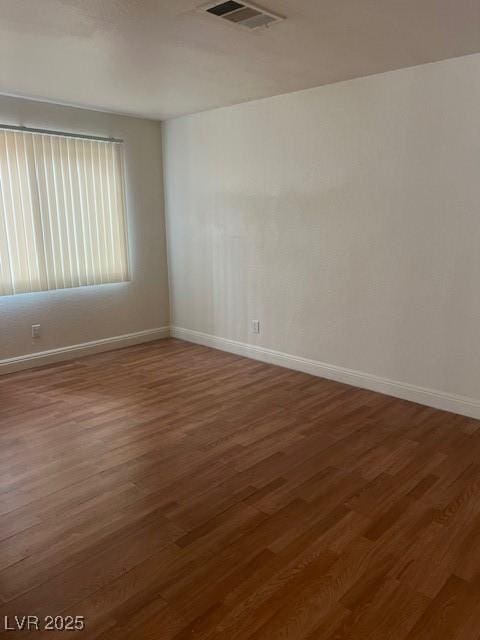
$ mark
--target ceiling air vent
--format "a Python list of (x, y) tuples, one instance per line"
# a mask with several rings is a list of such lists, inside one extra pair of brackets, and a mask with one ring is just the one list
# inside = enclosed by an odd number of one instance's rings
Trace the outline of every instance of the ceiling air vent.
[(268, 26), (285, 19), (277, 15), (273, 14), (251, 4), (237, 2), (232, 0), (229, 0), (225, 2), (210, 4), (201, 8), (201, 10), (222, 19), (251, 30)]

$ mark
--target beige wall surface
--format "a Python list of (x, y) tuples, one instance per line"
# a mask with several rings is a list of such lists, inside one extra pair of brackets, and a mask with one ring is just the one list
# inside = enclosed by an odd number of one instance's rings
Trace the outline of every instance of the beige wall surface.
[[(167, 121), (164, 125), (164, 158), (172, 317), (174, 325), (437, 390), (480, 398), (480, 336), (480, 54), (313, 89)], [(261, 335), (251, 334), (251, 320), (261, 321)]]
[[(0, 96), (0, 123), (26, 126), (122, 138), (125, 142), (125, 165), (127, 209), (131, 282), (0, 297), (0, 360), (37, 352), (160, 327), (169, 324), (168, 286), (165, 243), (160, 125), (156, 122)], [(31, 324), (41, 324), (41, 338), (31, 340)]]

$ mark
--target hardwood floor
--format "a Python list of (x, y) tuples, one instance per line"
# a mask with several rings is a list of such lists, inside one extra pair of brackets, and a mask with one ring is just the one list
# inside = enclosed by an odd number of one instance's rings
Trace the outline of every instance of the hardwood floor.
[[(52, 366), (0, 377), (0, 514), (0, 625), (25, 615), (47, 616), (85, 616), (86, 629), (69, 635), (86, 639), (225, 640), (446, 640), (473, 640), (480, 637), (480, 422), (173, 339), (169, 339)], [(62, 637), (60, 631), (5, 632), (5, 637)]]

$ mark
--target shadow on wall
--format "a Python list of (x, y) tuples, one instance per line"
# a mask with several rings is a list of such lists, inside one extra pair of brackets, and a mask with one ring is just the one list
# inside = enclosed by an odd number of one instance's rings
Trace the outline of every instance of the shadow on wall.
[[(310, 197), (301, 192), (278, 193), (272, 196), (216, 193), (214, 208), (211, 198), (199, 199), (187, 214), (190, 245), (182, 247), (183, 291), (181, 304), (176, 291), (176, 325), (293, 354), (402, 380), (412, 379), (412, 362), (419, 361), (418, 378), (434, 373), (440, 388), (450, 388), (452, 381), (452, 365), (469, 345), (459, 335), (455, 343), (446, 340), (461, 315), (474, 312), (473, 302), (469, 311), (456, 305), (458, 287), (462, 288), (461, 278), (472, 264), (458, 256), (445, 256), (443, 248), (448, 242), (448, 229), (441, 225), (433, 230), (427, 220), (408, 209), (403, 192), (410, 185), (394, 183), (380, 191), (352, 188), (352, 180), (362, 181), (362, 175), (344, 177), (349, 183), (348, 191), (340, 184), (325, 189)], [(251, 334), (251, 321), (261, 320), (261, 336)], [(440, 353), (436, 347), (440, 341), (446, 345)], [(428, 198), (431, 191), (427, 189), (422, 197)]]

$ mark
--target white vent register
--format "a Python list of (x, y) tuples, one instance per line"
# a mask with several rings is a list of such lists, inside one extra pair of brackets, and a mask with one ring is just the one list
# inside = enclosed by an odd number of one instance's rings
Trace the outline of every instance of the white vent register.
[(267, 27), (284, 20), (284, 18), (248, 3), (229, 0), (225, 2), (218, 2), (212, 3), (202, 6), (200, 10), (208, 13), (215, 17), (222, 19), (247, 29), (252, 30), (262, 27)]

